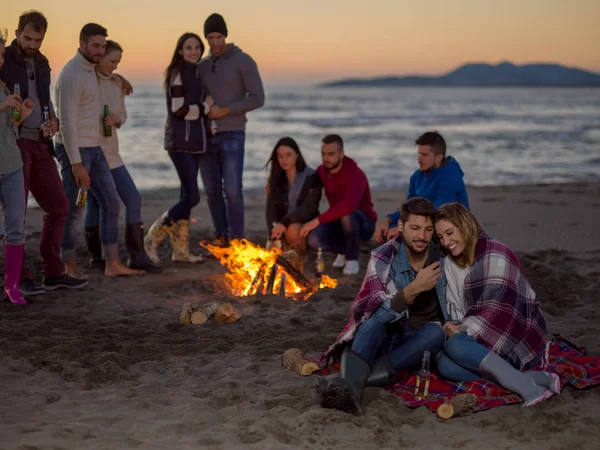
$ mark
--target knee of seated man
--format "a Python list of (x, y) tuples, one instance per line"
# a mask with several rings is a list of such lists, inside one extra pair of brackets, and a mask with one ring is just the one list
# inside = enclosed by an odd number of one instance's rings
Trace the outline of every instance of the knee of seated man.
[(455, 334), (448, 338), (445, 344), (445, 351), (451, 359), (461, 359), (467, 350), (465, 347), (465, 342), (473, 339), (465, 333), (459, 333)]
[(342, 217), (340, 220), (341, 225), (345, 228), (349, 228), (353, 226), (353, 215), (352, 213)]
[(430, 346), (430, 350), (432, 353), (436, 353), (444, 348), (446, 337), (444, 332), (440, 324), (433, 322), (429, 322), (423, 327), (425, 330), (429, 340)]

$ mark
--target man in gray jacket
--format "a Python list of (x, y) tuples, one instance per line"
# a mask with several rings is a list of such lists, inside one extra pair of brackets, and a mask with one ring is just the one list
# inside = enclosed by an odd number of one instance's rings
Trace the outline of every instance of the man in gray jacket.
[(210, 131), (208, 147), (200, 162), (201, 175), (215, 229), (218, 244), (226, 245), (229, 239), (238, 239), (244, 236), (244, 205), (242, 187), (242, 177), (244, 158), (246, 113), (264, 105), (265, 96), (261, 78), (254, 60), (235, 45), (226, 43), (227, 31), (226, 23), (221, 15), (215, 13), (208, 17), (204, 26), (204, 33), (211, 50), (210, 54), (201, 60), (198, 67), (198, 77), (202, 80), (214, 102), (209, 115), (208, 123)]

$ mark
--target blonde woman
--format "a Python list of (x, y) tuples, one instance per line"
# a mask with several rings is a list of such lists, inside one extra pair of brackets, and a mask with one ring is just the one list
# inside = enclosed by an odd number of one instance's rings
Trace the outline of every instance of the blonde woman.
[[(155, 265), (147, 256), (143, 247), (143, 226), (141, 214), (142, 198), (119, 153), (118, 129), (124, 124), (127, 118), (127, 114), (122, 86), (123, 81), (121, 77), (113, 73), (121, 61), (123, 50), (119, 44), (111, 40), (107, 40), (104, 56), (96, 66), (96, 71), (99, 84), (101, 105), (107, 105), (110, 113), (104, 120), (103, 125), (111, 128), (110, 136), (102, 136), (101, 146), (106, 158), (119, 196), (125, 207), (126, 226), (125, 231), (125, 241), (129, 256), (127, 263), (128, 268), (154, 273), (162, 272), (162, 267)], [(91, 265), (104, 268), (102, 257), (99, 225), (100, 221), (100, 207), (93, 195), (89, 195), (87, 201), (85, 223), (85, 235), (89, 253), (92, 259)]]

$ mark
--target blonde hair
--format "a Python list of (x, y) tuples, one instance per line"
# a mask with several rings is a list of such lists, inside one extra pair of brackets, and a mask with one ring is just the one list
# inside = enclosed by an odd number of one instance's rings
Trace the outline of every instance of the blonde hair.
[(482, 230), (481, 226), (473, 214), (465, 207), (458, 203), (449, 203), (441, 206), (437, 211), (435, 219), (435, 223), (445, 220), (448, 221), (458, 228), (462, 237), (464, 245), (463, 253), (453, 258), (459, 267), (464, 268), (473, 266), (475, 258), (475, 247)]

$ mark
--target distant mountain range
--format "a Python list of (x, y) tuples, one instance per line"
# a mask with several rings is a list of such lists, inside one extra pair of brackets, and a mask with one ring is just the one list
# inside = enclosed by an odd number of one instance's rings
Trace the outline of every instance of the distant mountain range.
[(405, 86), (426, 87), (441, 87), (482, 86), (496, 87), (507, 86), (527, 86), (580, 87), (585, 86), (600, 87), (600, 74), (575, 68), (571, 68), (556, 64), (541, 64), (517, 65), (507, 62), (496, 65), (484, 64), (466, 64), (453, 71), (441, 76), (391, 76), (367, 79), (363, 78), (344, 79), (320, 84), (317, 87), (401, 87)]

